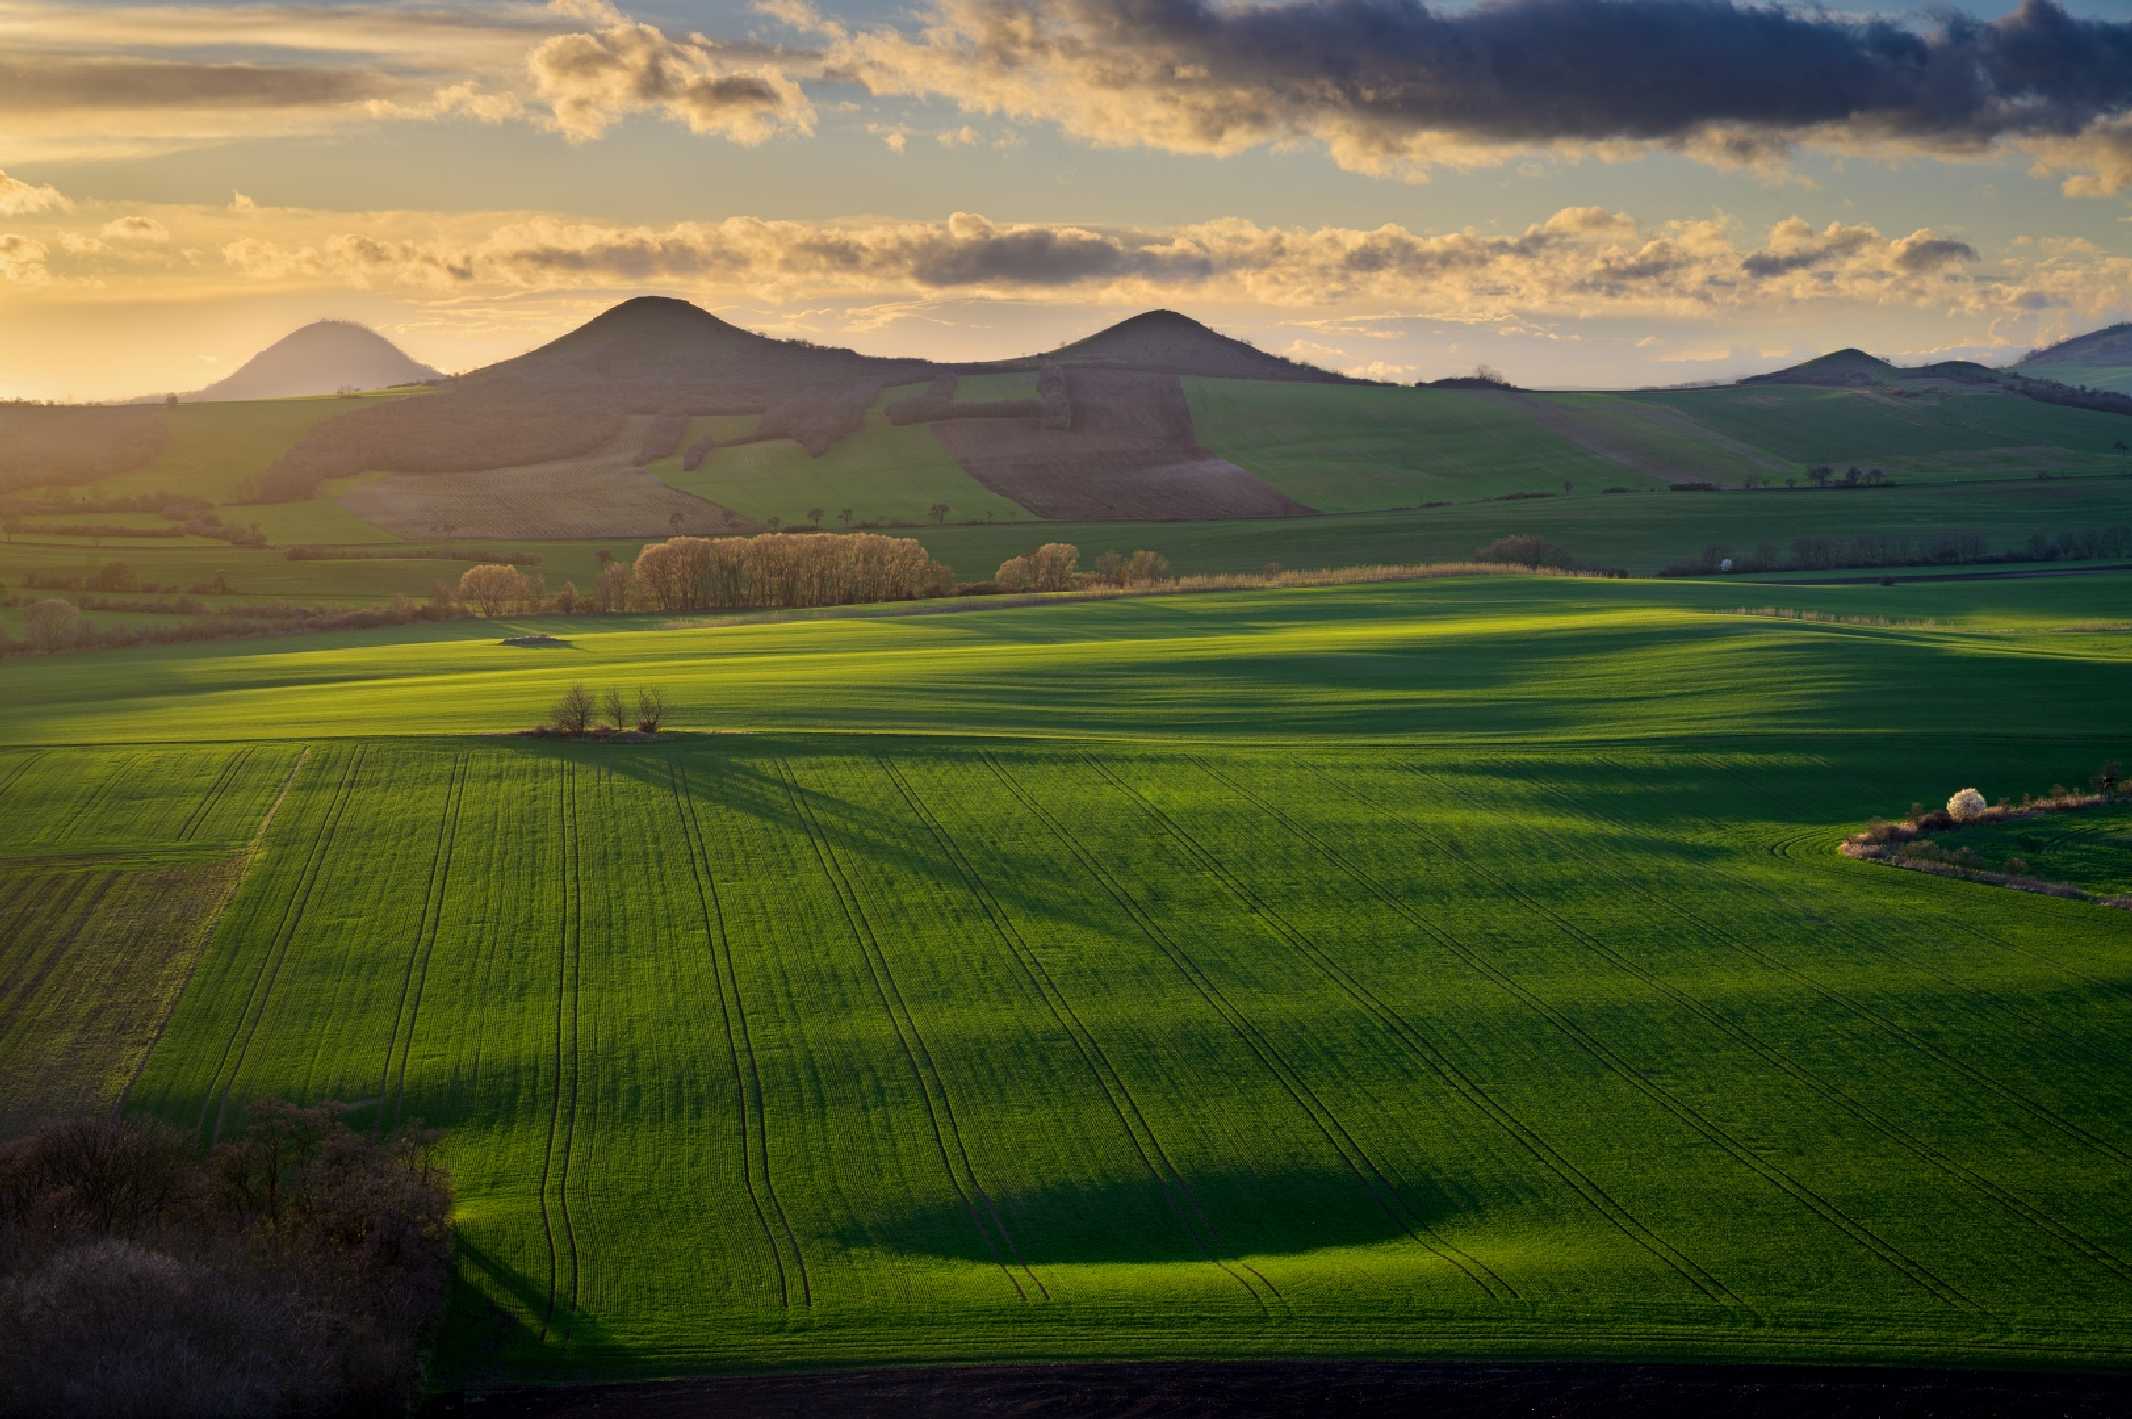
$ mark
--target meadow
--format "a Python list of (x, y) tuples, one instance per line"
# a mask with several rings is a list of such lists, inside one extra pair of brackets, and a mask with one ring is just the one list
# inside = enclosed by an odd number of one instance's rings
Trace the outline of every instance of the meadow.
[[(1886, 623), (1740, 614), (1733, 585), (1491, 578), (743, 624), (542, 621), (568, 647), (523, 651), (467, 625), (40, 659), (0, 709), (0, 891), (44, 900), (46, 875), (223, 862), (234, 883), (206, 941), (174, 944), (118, 1059), (74, 1061), (132, 1110), (216, 1137), (262, 1095), (357, 1101), (367, 1118), (439, 1125), (457, 1193), (458, 1275), (437, 1381), (641, 1376), (773, 1365), (1142, 1355), (1631, 1356), (2124, 1364), (2132, 1304), (2132, 1127), (2120, 1104), (2132, 1082), (2132, 933), (2122, 912), (1850, 862), (1832, 850), (1861, 821), (1973, 782), (1994, 797), (2084, 775), (2125, 751), (2129, 577), (1771, 590), (1789, 609)], [(510, 737), (574, 681), (667, 689), (675, 730), (651, 745), (592, 747)], [(89, 928), (38, 965), (20, 940), (0, 958), (0, 1010), (86, 1011), (59, 983), (111, 957)]]

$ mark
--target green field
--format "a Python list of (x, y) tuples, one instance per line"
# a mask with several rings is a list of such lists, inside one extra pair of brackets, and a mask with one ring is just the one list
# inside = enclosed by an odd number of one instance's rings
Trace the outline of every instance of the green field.
[[(149, 1049), (127, 1106), (213, 1137), (260, 1095), (340, 1099), (441, 1127), (458, 1197), (458, 1275), (437, 1381), (620, 1377), (767, 1365), (1085, 1356), (1412, 1355), (2124, 1362), (2132, 1313), (2132, 1060), (2132, 932), (2113, 910), (1852, 862), (1832, 849), (1859, 822), (1966, 784), (2047, 785), (2123, 755), (2132, 630), (2101, 630), (2132, 584), (2124, 577), (1763, 591), (1794, 609), (1903, 618), (1884, 627), (1741, 615), (1734, 585), (1502, 579), (1146, 598), (907, 617), (668, 627), (546, 621), (570, 649), (517, 651), (470, 625), (27, 661), (0, 714), (0, 893), (9, 912), (59, 911), (54, 877), (217, 863), (242, 877), (194, 965), (158, 969), (114, 1013)], [(13, 934), (0, 955), (0, 1021), (36, 1007), (43, 1038), (84, 1038), (94, 978), (126, 949), (91, 916), (88, 928)], [(667, 687), (680, 731), (651, 746), (595, 748), (503, 737), (577, 680)], [(67, 1057), (66, 1097), (108, 1098), (131, 1056)]]
[(2132, 806), (2111, 806), (1967, 828), (1939, 840), (1948, 849), (1964, 849), (1975, 858), (1972, 865), (1987, 871), (2009, 872), (2072, 885), (2099, 896), (2132, 896)]
[[(1030, 513), (979, 484), (951, 457), (928, 425), (890, 425), (880, 406), (914, 391), (904, 387), (883, 393), (860, 430), (814, 458), (796, 441), (785, 439), (715, 449), (696, 471), (683, 471), (681, 454), (652, 464), (649, 471), (669, 485), (720, 504), (758, 523), (776, 517), (788, 526), (806, 526), (809, 509), (823, 509), (822, 527), (835, 530), (841, 510), (851, 509), (853, 524), (915, 524), (927, 521), (932, 503), (946, 502), (956, 520), (1030, 521)], [(701, 425), (716, 424), (721, 437), (735, 436), (728, 420), (693, 420), (690, 438), (702, 437)]]
[(1198, 439), (1208, 450), (1250, 471), (1299, 502), (1328, 514), (1410, 508), (1437, 501), (1463, 502), (1521, 492), (1557, 492), (1566, 480), (1596, 491), (1605, 485), (1658, 486), (1658, 481), (1587, 451), (1546, 430), (1497, 395), (1459, 390), (1421, 390), (1191, 378), (1184, 380)]
[(2132, 393), (2132, 365), (2078, 365), (2052, 362), (2045, 364), (2019, 366), (2021, 372), (2040, 378), (2081, 386), (2123, 393)]

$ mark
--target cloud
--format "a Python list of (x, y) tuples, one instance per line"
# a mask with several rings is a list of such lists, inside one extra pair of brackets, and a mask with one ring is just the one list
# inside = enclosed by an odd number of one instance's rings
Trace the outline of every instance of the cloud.
[(1420, 367), (1415, 365), (1375, 360), (1347, 366), (1341, 372), (1356, 378), (1396, 383), (1406, 383), (1414, 380)]
[(1989, 265), (1968, 244), (1925, 230), (1898, 237), (1864, 225), (1783, 220), (1752, 241), (1722, 220), (1636, 221), (1621, 213), (1574, 207), (1513, 233), (1419, 232), (1403, 227), (1273, 227), (1233, 218), (1160, 229), (1001, 222), (967, 212), (940, 221), (731, 219), (650, 227), (535, 217), (426, 233), (401, 218), (359, 229), (313, 213), (302, 242), (237, 232), (220, 244), (225, 268), (248, 280), (474, 294), (656, 286), (779, 302), (857, 300), (890, 303), (951, 297), (1158, 304), (1217, 301), (1331, 315), (1294, 321), (1315, 333), (1305, 338), (1344, 360), (1344, 340), (1419, 321), (1477, 324), (1556, 340), (1545, 321), (1626, 315), (1708, 320), (1735, 312), (1842, 303), (1997, 316), (2064, 304), (2083, 310), (2132, 283), (2132, 258), (2042, 238)]
[(162, 222), (154, 218), (138, 215), (128, 215), (110, 221), (102, 227), (100, 235), (107, 240), (146, 243), (167, 243), (172, 238), (169, 230)]
[(1348, 356), (1345, 350), (1319, 342), (1298, 338), (1291, 341), (1284, 353), (1293, 358), (1317, 365), (1327, 365), (1331, 362), (1346, 360)]
[(1411, 0), (1280, 0), (1247, 6), (1197, 0), (936, 0), (918, 28), (848, 28), (792, 0), (778, 0), (776, 17), (824, 38), (826, 71), (848, 76), (878, 95), (942, 97), (968, 111), (1050, 123), (1093, 143), (1216, 155), (1297, 142), (1320, 143), (1344, 168), (1417, 177), (1433, 166), (1494, 164), (1531, 152), (1615, 154), (1662, 146), (1713, 164), (1771, 166), (1802, 142), (1849, 150), (1975, 154), (2004, 142), (2029, 143), (2051, 169), (2077, 169), (2068, 191), (2115, 190), (2131, 181), (2132, 23), (2076, 19), (2051, 0), (2027, 0), (1991, 23), (1944, 10), (1922, 25), (1732, 0), (1508, 0), (1458, 9)]
[(70, 210), (73, 204), (66, 196), (50, 185), (35, 185), (0, 172), (0, 216), (22, 216), (50, 212), (62, 212)]
[(40, 242), (15, 233), (0, 233), (0, 280), (23, 285), (43, 285), (50, 279), (46, 263), (50, 249)]
[(816, 113), (797, 83), (773, 65), (734, 52), (701, 34), (675, 40), (653, 25), (628, 20), (617, 13), (595, 33), (566, 34), (543, 41), (527, 59), (536, 93), (552, 112), (551, 126), (574, 142), (595, 139), (621, 119), (640, 112), (655, 113), (701, 134), (714, 134), (738, 143), (755, 144), (783, 132), (812, 133)]

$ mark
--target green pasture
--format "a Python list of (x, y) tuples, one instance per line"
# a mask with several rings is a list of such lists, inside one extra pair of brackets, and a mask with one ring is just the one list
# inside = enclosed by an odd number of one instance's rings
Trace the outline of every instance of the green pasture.
[[(55, 912), (53, 875), (233, 862), (242, 876), (194, 962), (157, 978), (171, 1010), (141, 1068), (67, 1056), (85, 1074), (130, 1080), (126, 1107), (214, 1137), (262, 1095), (356, 1101), (364, 1118), (439, 1126), (457, 1194), (457, 1281), (435, 1373), (439, 1384), (647, 1376), (765, 1365), (1131, 1356), (1552, 1356), (2123, 1364), (2132, 1317), (2132, 1061), (2132, 935), (2121, 912), (1844, 860), (1833, 845), (1862, 821), (1975, 781), (1998, 793), (2078, 778), (2125, 750), (2132, 633), (2088, 630), (2132, 585), (2127, 578), (1757, 589), (1795, 609), (1905, 619), (1860, 626), (1742, 614), (1737, 585), (1495, 578), (749, 624), (541, 623), (571, 646), (513, 651), (486, 625), (19, 661), (0, 725), (1, 910)], [(571, 681), (667, 688), (677, 730), (651, 745), (602, 748), (507, 737)], [(0, 978), (36, 978), (48, 1036), (93, 1007), (101, 919), (0, 947)]]
[[(1990, 871), (2011, 872), (2071, 885), (2101, 896), (2132, 896), (2132, 806), (2110, 806), (1970, 827), (1936, 839), (1947, 850), (1966, 849), (1977, 867)], [(2041, 789), (2045, 785), (2000, 785), (2006, 798)]]
[[(650, 464), (650, 472), (671, 486), (727, 507), (756, 523), (778, 517), (785, 526), (806, 527), (809, 509), (823, 509), (822, 527), (835, 531), (841, 511), (850, 509), (853, 524), (927, 522), (932, 504), (945, 501), (957, 521), (991, 516), (1001, 521), (1029, 521), (1030, 515), (1017, 504), (986, 489), (959, 466), (928, 425), (891, 425), (880, 404), (914, 391), (905, 387), (882, 394), (860, 429), (816, 458), (794, 440), (776, 440), (718, 448), (693, 472), (681, 468), (688, 442), (675, 456)], [(692, 424), (690, 439), (702, 436)]]
[(2132, 393), (2132, 365), (2103, 365), (2099, 366), (2049, 363), (2020, 366), (2021, 372), (2040, 378), (2081, 386), (2124, 393)]
[(1653, 488), (1659, 481), (1592, 453), (1545, 429), (1503, 396), (1479, 392), (1187, 378), (1184, 383), (1200, 445), (1251, 472), (1301, 503), (1329, 514), (1407, 508), (1438, 501), (1463, 502), (1517, 492), (1558, 492), (1566, 480), (1595, 491), (1610, 484)]
[(89, 486), (97, 495), (124, 496), (152, 492), (169, 492), (204, 498), (221, 505), (242, 499), (250, 483), (317, 422), (350, 411), (377, 397), (403, 397), (395, 394), (184, 404), (163, 410), (169, 433), (163, 453), (145, 466)]

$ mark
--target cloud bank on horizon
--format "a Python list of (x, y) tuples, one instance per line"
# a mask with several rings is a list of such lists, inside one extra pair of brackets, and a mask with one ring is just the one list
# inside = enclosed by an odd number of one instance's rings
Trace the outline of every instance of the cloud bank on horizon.
[[(502, 304), (656, 288), (756, 309), (761, 323), (833, 338), (892, 334), (916, 353), (970, 353), (988, 301), (1005, 343), (1029, 327), (1024, 312), (1196, 303), (1268, 330), (1331, 322), (1376, 342), (1404, 319), (1531, 340), (1574, 382), (1575, 343), (1592, 333), (1594, 371), (1678, 364), (1712, 344), (1751, 364), (1784, 342), (1876, 343), (1889, 350), (2002, 349), (2132, 313), (2132, 224), (2113, 211), (2132, 195), (2132, 20), (2029, 0), (1997, 13), (1870, 14), (1739, 0), (1261, 0), (932, 0), (903, 20), (844, 15), (807, 0), (764, 0), (693, 27), (600, 0), (110, 5), (0, 0), (0, 184), (0, 310), (15, 310), (20, 352), (0, 333), (0, 385), (38, 393), (16, 364), (34, 346), (49, 365), (58, 311), (187, 300), (203, 309), (261, 312), (325, 294), (457, 366), (494, 354)], [(774, 144), (796, 192), (855, 161), (914, 163), (912, 136), (943, 156), (1040, 143), (1067, 157), (1041, 211), (1020, 188), (1004, 213), (984, 181), (933, 174), (902, 217), (789, 211), (790, 191), (711, 188), (698, 219), (646, 222), (562, 198), (551, 210), (405, 203), (370, 169), (340, 209), (171, 190), (142, 172), (241, 144), (271, 181), (277, 143), (315, 160), (334, 143), (420, 142), (423, 162), (471, 161), (482, 133), (521, 132), (560, 151), (659, 153), (677, 139), (708, 163)], [(1378, 186), (1381, 222), (1327, 221), (1240, 184), (1232, 161), (1271, 156)], [(2059, 226), (1904, 220), (1922, 174), (1945, 187), (2003, 176), (2033, 185)], [(1605, 203), (1517, 204), (1527, 217), (1507, 224), (1466, 189), (1432, 222), (1414, 204), (1449, 174), (1541, 187), (1588, 167)], [(1135, 221), (1115, 214), (1147, 176), (1136, 153), (1200, 174), (1219, 218)], [(1747, 220), (1714, 203), (1679, 209), (1682, 161), (1762, 206), (1792, 181), (1791, 209)], [(1338, 350), (1347, 368), (1433, 370), (1410, 340), (1405, 365), (1380, 348)], [(1105, 220), (1072, 220), (1078, 181), (1102, 186)], [(1862, 163), (1908, 174), (1899, 185), (1856, 176)]]

